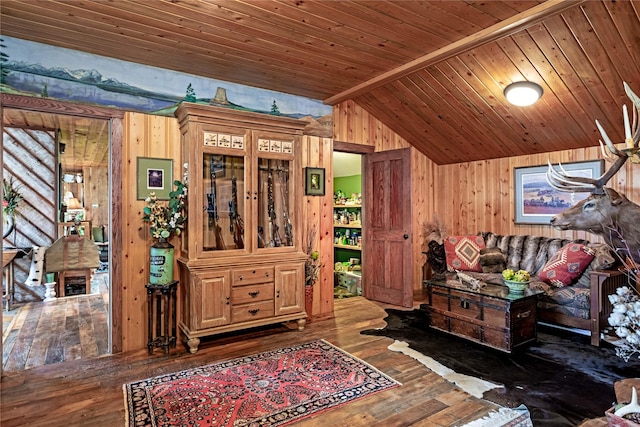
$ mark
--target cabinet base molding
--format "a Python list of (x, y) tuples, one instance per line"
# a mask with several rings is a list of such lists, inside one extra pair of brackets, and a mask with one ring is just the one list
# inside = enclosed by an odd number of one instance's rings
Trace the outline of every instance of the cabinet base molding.
[(180, 322), (180, 329), (184, 335), (184, 342), (189, 351), (194, 354), (198, 351), (201, 337), (206, 337), (231, 332), (245, 330), (256, 327), (280, 323), (285, 323), (291, 321), (296, 321), (297, 325), (297, 331), (303, 331), (306, 324), (306, 313), (302, 313), (297, 315), (283, 316), (276, 318), (265, 319), (261, 321), (251, 322), (214, 328), (210, 330), (206, 330), (190, 331), (189, 329), (184, 323)]

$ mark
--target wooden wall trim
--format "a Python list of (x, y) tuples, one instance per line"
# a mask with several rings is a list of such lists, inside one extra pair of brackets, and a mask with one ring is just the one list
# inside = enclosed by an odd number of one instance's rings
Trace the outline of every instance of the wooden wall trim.
[(116, 254), (122, 254), (123, 243), (122, 238), (122, 218), (121, 214), (123, 205), (122, 194), (123, 180), (122, 173), (123, 149), (123, 118), (111, 118), (111, 155), (110, 159), (111, 191), (111, 220), (109, 240), (111, 253), (111, 296), (110, 300), (111, 314), (110, 322), (112, 326), (111, 337), (111, 353), (118, 353), (123, 351), (123, 328), (122, 324), (123, 302), (123, 279), (122, 262), (116, 262)]
[(117, 118), (123, 119), (124, 115), (124, 111), (115, 109), (62, 101), (46, 98), (31, 97), (9, 94), (1, 94), (2, 107), (49, 113), (53, 114), (72, 115), (83, 117), (104, 119)]
[[(174, 117), (160, 116), (137, 112), (126, 112), (123, 122), (123, 142), (122, 159), (119, 164), (113, 165), (121, 175), (121, 194), (114, 194), (114, 205), (120, 209), (119, 224), (116, 220), (114, 227), (120, 234), (118, 242), (122, 246), (114, 261), (120, 264), (120, 281), (122, 313), (113, 322), (121, 322), (123, 352), (135, 351), (145, 348), (147, 343), (147, 293), (145, 287), (149, 279), (149, 251), (155, 240), (150, 233), (148, 225), (142, 219), (142, 212), (146, 204), (144, 199), (137, 199), (137, 171), (136, 162), (138, 157), (147, 157), (173, 159), (173, 177), (180, 180), (185, 170), (181, 158), (180, 130), (178, 120)], [(180, 238), (170, 240), (175, 247), (175, 252), (180, 253)], [(178, 278), (179, 269), (177, 263), (174, 266), (174, 278)], [(178, 305), (178, 318), (180, 318), (180, 305)]]
[(333, 151), (354, 153), (357, 154), (366, 154), (375, 152), (375, 147), (371, 145), (365, 145), (347, 142), (339, 141), (333, 141)]
[(313, 289), (313, 297), (312, 312), (307, 314), (314, 319), (333, 317), (334, 304), (334, 278), (333, 271), (334, 265), (333, 242), (333, 140), (329, 138), (305, 135), (302, 139), (302, 167), (320, 167), (326, 169), (325, 180), (326, 190), (324, 196), (303, 196), (302, 223), (302, 232), (303, 248), (308, 248), (311, 230), (315, 227), (317, 233), (312, 250), (317, 250), (320, 255), (321, 266), (318, 280)]

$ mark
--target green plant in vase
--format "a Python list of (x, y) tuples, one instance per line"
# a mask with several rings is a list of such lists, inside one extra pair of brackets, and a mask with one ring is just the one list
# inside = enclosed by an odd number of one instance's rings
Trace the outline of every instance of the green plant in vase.
[(149, 230), (152, 237), (159, 240), (151, 247), (150, 254), (149, 283), (163, 285), (170, 284), (173, 280), (174, 248), (167, 240), (176, 235), (180, 235), (186, 224), (185, 205), (187, 190), (186, 186), (180, 181), (176, 180), (174, 183), (175, 189), (169, 193), (169, 201), (165, 203), (159, 201), (153, 192), (145, 199), (146, 205), (143, 210), (143, 220), (149, 224)]
[(320, 270), (322, 266), (319, 252), (313, 248), (317, 230), (315, 224), (310, 231), (306, 249), (307, 257), (305, 261), (305, 310), (309, 319), (312, 317), (313, 301), (313, 288), (319, 277)]
[(143, 210), (143, 221), (148, 222), (151, 235), (155, 239), (167, 240), (175, 235), (179, 235), (186, 225), (185, 204), (187, 189), (185, 185), (177, 179), (174, 183), (176, 190), (169, 192), (170, 200), (165, 204), (159, 201), (153, 191), (146, 199), (146, 205)]
[(319, 276), (319, 272), (322, 265), (319, 259), (320, 255), (318, 251), (313, 249), (315, 238), (317, 231), (315, 224), (309, 234), (309, 239), (306, 250), (307, 258), (305, 262), (305, 287), (313, 287), (317, 280)]
[(8, 236), (15, 228), (15, 219), (16, 211), (19, 205), (19, 202), (23, 200), (23, 197), (14, 184), (14, 178), (10, 176), (9, 180), (3, 178), (3, 208), (2, 212), (3, 220), (3, 238)]

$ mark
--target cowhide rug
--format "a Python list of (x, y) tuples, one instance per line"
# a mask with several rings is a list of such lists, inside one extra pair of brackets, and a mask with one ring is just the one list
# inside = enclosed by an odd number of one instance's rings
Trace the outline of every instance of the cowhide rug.
[(594, 347), (589, 344), (589, 337), (552, 328), (538, 327), (538, 342), (515, 350), (511, 355), (428, 328), (429, 320), (427, 314), (420, 310), (407, 311), (387, 309), (386, 328), (362, 331), (362, 334), (384, 336), (408, 343), (410, 348), (433, 359), (456, 373), (475, 377), (504, 387), (489, 389), (483, 392), (482, 398), (513, 409), (523, 403), (528, 408), (535, 426), (576, 426), (586, 419), (602, 417), (615, 400), (614, 382), (621, 379), (640, 376), (640, 360), (636, 358), (627, 363), (617, 356), (612, 346)]

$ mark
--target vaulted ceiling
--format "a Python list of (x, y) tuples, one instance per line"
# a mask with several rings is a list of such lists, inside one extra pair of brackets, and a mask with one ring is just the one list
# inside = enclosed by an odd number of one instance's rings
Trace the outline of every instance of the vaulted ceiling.
[[(188, 73), (322, 100), (331, 105), (352, 99), (438, 164), (445, 164), (592, 146), (600, 139), (594, 121), (598, 118), (614, 141), (623, 141), (621, 106), (627, 101), (621, 82), (626, 81), (636, 93), (640, 93), (640, 1), (503, 1), (331, 0), (125, 0), (103, 1), (69, 0), (1, 0), (1, 34), (14, 37)], [(509, 83), (522, 80), (534, 81), (542, 86), (545, 93), (537, 105), (518, 108), (507, 103), (502, 92)]]

